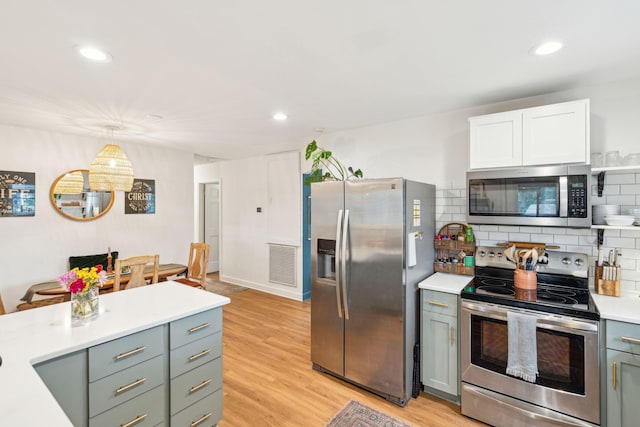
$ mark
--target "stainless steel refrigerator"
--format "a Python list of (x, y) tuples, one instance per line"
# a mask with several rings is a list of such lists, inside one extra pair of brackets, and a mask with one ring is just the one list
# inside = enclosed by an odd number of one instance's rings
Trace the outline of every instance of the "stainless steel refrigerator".
[(311, 185), (311, 220), (312, 252), (311, 297), (311, 357), (314, 369), (332, 374), (382, 396), (403, 407), (411, 396), (414, 380), (414, 347), (419, 341), (417, 283), (432, 273), (434, 256), (433, 242), (435, 223), (435, 186), (397, 178), (315, 183)]

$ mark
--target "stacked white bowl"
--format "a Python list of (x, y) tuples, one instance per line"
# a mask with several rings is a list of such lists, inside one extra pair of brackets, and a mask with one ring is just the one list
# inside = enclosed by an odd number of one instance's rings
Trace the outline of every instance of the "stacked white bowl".
[(620, 215), (620, 205), (592, 205), (592, 223), (598, 225), (606, 225), (605, 219), (605, 215), (606, 216)]
[(634, 220), (633, 225), (638, 226), (640, 226), (640, 210), (639, 208), (635, 208), (633, 209), (629, 209), (628, 214), (632, 216), (634, 216)]
[(607, 225), (616, 226), (631, 226), (634, 222), (634, 216), (628, 215), (610, 215), (603, 217)]

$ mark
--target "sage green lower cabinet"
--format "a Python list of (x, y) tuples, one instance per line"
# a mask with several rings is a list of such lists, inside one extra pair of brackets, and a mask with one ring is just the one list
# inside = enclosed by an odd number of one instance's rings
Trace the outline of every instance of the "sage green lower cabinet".
[(222, 308), (215, 308), (53, 359), (34, 365), (35, 369), (75, 427), (133, 426), (137, 427), (184, 426), (214, 427), (222, 417)]
[(459, 402), (459, 356), (458, 321), (458, 295), (443, 292), (428, 290), (422, 290), (421, 359), (421, 380), (425, 391), (454, 402)]
[(89, 372), (89, 427), (106, 427), (110, 425), (152, 427), (166, 419), (168, 395), (164, 386), (168, 373), (168, 367), (166, 362), (168, 342), (168, 325), (161, 325), (88, 348)]
[(171, 426), (215, 426), (222, 417), (222, 310), (212, 310), (170, 323), (170, 366)]
[[(74, 426), (79, 427), (84, 427), (88, 426), (88, 397), (87, 393), (88, 371), (87, 354), (86, 350), (82, 350), (68, 354), (34, 365), (34, 368), (49, 390)], [(37, 410), (37, 406), (33, 408)], [(28, 418), (28, 414), (24, 416)]]
[(640, 325), (631, 324), (622, 322), (606, 320), (606, 343), (607, 348), (606, 355), (606, 379), (607, 427), (636, 427), (640, 421)]

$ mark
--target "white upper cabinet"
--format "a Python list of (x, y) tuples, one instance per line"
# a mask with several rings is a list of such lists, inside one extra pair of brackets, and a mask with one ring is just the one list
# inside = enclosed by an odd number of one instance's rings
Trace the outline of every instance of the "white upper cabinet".
[(565, 163), (588, 163), (590, 148), (589, 139), (588, 100), (579, 101), (545, 106), (523, 110), (523, 165), (531, 165)]
[(470, 165), (471, 169), (511, 166), (517, 166), (522, 164), (522, 115), (520, 111), (515, 111), (469, 118), (471, 139), (470, 152)]
[(470, 169), (517, 166), (574, 163), (589, 163), (590, 144), (589, 133), (589, 100), (575, 101), (470, 118)]

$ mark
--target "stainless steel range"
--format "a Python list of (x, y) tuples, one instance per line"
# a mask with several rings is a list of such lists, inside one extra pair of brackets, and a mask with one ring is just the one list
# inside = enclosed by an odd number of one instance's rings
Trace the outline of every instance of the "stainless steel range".
[[(478, 247), (476, 254), (476, 276), (461, 293), (461, 376), (462, 380), (461, 405), (463, 414), (495, 426), (533, 425), (538, 426), (595, 426), (600, 425), (599, 316), (588, 291), (588, 255), (549, 250), (537, 267), (537, 297), (533, 300), (516, 299), (513, 282), (515, 266), (503, 256), (503, 247)], [(534, 383), (506, 374), (509, 353), (508, 316), (511, 311), (534, 321), (537, 371)]]

